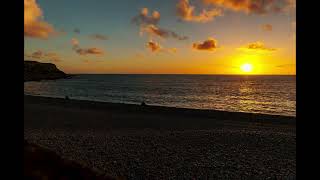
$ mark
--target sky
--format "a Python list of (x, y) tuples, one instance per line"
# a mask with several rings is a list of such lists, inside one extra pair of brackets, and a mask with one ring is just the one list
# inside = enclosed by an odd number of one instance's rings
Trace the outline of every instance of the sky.
[(214, 74), (296, 74), (296, 56), (296, 13), (295, 0), (140, 0), (57, 0), (53, 1), (45, 0), (24, 0), (24, 39), (25, 43), (24, 52), (25, 60), (35, 60), (41, 62), (48, 62), (56, 64), (59, 69), (71, 74)]

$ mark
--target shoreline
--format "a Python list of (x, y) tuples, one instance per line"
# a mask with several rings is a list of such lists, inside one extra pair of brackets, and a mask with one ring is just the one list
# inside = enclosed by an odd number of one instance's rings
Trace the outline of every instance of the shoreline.
[[(280, 114), (275, 114), (269, 113), (271, 114), (266, 113), (254, 112), (247, 112), (235, 111), (231, 111), (212, 109), (207, 109), (195, 108), (183, 107), (169, 106), (154, 104), (147, 104), (147, 106), (152, 107), (169, 108), (173, 108), (187, 110), (191, 110), (198, 111), (196, 110), (207, 111), (217, 112), (234, 113), (239, 113), (250, 114), (268, 116), (278, 116), (287, 118), (291, 118), (295, 119), (297, 117), (295, 116), (286, 115)], [(129, 105), (135, 105), (140, 106), (140, 104), (136, 102), (115, 102), (99, 100), (87, 99), (79, 99), (70, 97), (69, 96), (70, 100), (83, 101), (91, 102), (104, 103), (118, 104)], [(61, 96), (52, 96), (40, 95), (24, 94), (24, 96), (40, 97), (47, 98), (61, 99), (65, 99), (65, 97)]]
[[(296, 117), (297, 116), (293, 116), (278, 114), (269, 114), (265, 113), (253, 112), (228, 111), (224, 110), (208, 109), (193, 108), (183, 107), (167, 106), (163, 105), (151, 104), (147, 104), (147, 106), (152, 107), (168, 108), (172, 108), (186, 110), (191, 110), (198, 111), (196, 110), (205, 111), (219, 112), (232, 113), (239, 113), (250, 114), (266, 116), (278, 116), (287, 118), (291, 118), (295, 119)], [(69, 97), (71, 99), (69, 100), (84, 101), (88, 102), (107, 103), (116, 104), (131, 105), (135, 105), (140, 106), (140, 104), (135, 102), (112, 102), (100, 100), (83, 99), (79, 99), (75, 98), (74, 99)], [(52, 96), (38, 95), (24, 94), (24, 96), (40, 97), (47, 98), (61, 99), (65, 99), (64, 97), (60, 96)]]
[[(253, 119), (257, 118), (259, 119), (261, 118), (273, 120), (277, 119), (284, 120), (288, 120), (294, 123), (296, 122), (296, 116), (291, 116), (275, 114), (254, 113), (252, 112), (241, 112), (229, 111), (209, 109), (186, 108), (182, 107), (164, 106), (159, 105), (147, 104), (148, 105), (144, 108), (151, 110), (151, 109), (169, 112), (175, 112), (179, 113), (184, 112), (193, 114), (198, 115), (203, 115), (205, 114), (214, 116), (215, 114), (219, 115), (232, 116), (239, 116), (242, 118), (248, 118)], [(141, 107), (141, 105), (136, 103), (131, 103), (111, 102), (95, 100), (74, 99), (70, 98), (68, 101), (72, 103), (73, 102), (81, 104), (87, 104), (89, 108), (93, 107), (89, 105), (95, 104), (100, 107), (104, 106), (110, 108), (122, 106), (125, 106), (133, 108)], [(65, 99), (64, 97), (53, 97), (38, 95), (28, 95), (24, 94), (25, 99), (26, 98), (31, 98), (36, 99), (40, 102), (48, 100), (53, 100), (57, 104), (62, 102), (66, 100)]]

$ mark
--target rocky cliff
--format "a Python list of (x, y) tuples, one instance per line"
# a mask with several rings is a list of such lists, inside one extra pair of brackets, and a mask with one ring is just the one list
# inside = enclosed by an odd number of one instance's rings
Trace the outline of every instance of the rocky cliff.
[(68, 75), (58, 69), (55, 64), (49, 63), (42, 63), (35, 61), (26, 61), (25, 59), (24, 64), (24, 81), (34, 81), (47, 80), (51, 80), (63, 78), (67, 78), (69, 76)]

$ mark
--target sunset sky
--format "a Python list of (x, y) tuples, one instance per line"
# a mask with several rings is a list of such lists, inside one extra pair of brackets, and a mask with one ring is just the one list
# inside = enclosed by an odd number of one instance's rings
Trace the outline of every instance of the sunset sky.
[(24, 0), (25, 20), (24, 25), (25, 47), (25, 60), (35, 60), (43, 62), (51, 62), (67, 73), (128, 73), (151, 74), (295, 74), (296, 55), (295, 38), (296, 15), (295, 0), (89, 0)]

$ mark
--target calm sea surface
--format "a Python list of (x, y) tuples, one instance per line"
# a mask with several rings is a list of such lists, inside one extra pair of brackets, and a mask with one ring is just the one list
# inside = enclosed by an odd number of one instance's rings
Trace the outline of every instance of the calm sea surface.
[(292, 116), (296, 116), (296, 76), (233, 76), (211, 75), (77, 75), (69, 79), (64, 79), (51, 81), (31, 82), (24, 83), (24, 93), (30, 95), (36, 95), (54, 97), (63, 97), (67, 95), (71, 98), (76, 99), (139, 104), (143, 101), (151, 105), (155, 105), (201, 109), (211, 109), (242, 112), (248, 112), (270, 114), (275, 114)]

